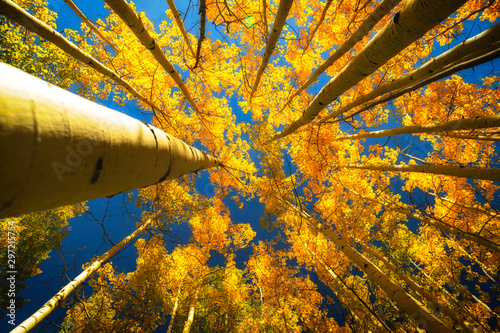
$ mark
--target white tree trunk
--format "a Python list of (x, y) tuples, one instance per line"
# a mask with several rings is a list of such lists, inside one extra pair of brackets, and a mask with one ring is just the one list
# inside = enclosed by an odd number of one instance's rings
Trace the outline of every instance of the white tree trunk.
[(382, 66), (389, 60), (451, 14), (467, 1), (464, 0), (414, 0), (408, 2), (402, 10), (396, 14), (383, 30), (376, 35), (347, 65), (342, 71), (326, 84), (311, 102), (300, 117), (287, 126), (284, 130), (273, 136), (271, 140), (275, 140), (286, 136), (294, 132), (299, 128), (311, 122), (322, 110), (339, 96)]
[(490, 115), (488, 116), (480, 116), (472, 118), (459, 119), (440, 123), (433, 123), (429, 124), (405, 126), (392, 129), (382, 130), (362, 133), (340, 137), (335, 138), (335, 140), (348, 140), (368, 138), (392, 136), (398, 135), (409, 134), (432, 133), (438, 132), (460, 130), (483, 129), (483, 128), (500, 127), (500, 115)]
[(257, 90), (262, 76), (268, 64), (270, 58), (274, 50), (289, 12), (293, 3), (293, 0), (281, 0), (279, 4), (278, 8), (273, 25), (262, 59), (261, 64), (258, 69), (252, 90), (250, 96), (250, 101)]
[(101, 266), (105, 262), (114, 256), (116, 253), (140, 234), (155, 220), (150, 219), (119, 243), (115, 245), (108, 251), (102, 255), (91, 265), (64, 287), (41, 308), (31, 316), (15, 328), (11, 333), (22, 333), (29, 332), (37, 326), (61, 304), (74, 290), (84, 283), (85, 280), (96, 272)]
[(214, 167), (220, 164), (218, 160), (154, 127), (121, 113), (84, 99), (5, 64), (0, 64), (0, 155), (3, 159), (0, 168), (0, 217), (6, 217), (60, 206), (114, 194), (150, 185), (203, 169)]
[(148, 105), (154, 109), (159, 110), (153, 103), (143, 96), (133, 87), (126, 81), (121, 78), (119, 74), (110, 69), (96, 59), (79, 48), (74, 44), (65, 38), (58, 32), (46, 24), (30, 14), (10, 0), (0, 0), (0, 14), (17, 23), (41, 37), (52, 43), (69, 55), (99, 72), (112, 80), (127, 90), (132, 95)]
[(314, 82), (315, 82), (322, 73), (331, 66), (346, 53), (356, 45), (364, 36), (368, 34), (375, 25), (397, 5), (402, 1), (400, 0), (385, 0), (377, 6), (369, 16), (365, 19), (354, 33), (338, 48), (332, 53), (324, 63), (313, 72), (308, 80), (291, 95), (282, 107), (279, 112), (280, 113), (290, 104), (293, 99), (306, 89)]

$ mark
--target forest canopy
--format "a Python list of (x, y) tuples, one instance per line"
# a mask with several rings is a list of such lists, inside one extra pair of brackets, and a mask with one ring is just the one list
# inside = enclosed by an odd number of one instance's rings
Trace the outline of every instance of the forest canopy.
[[(104, 187), (100, 193), (76, 186), (80, 195), (53, 202), (62, 208), (2, 219), (2, 235), (15, 223), (18, 234), (18, 265), (26, 264), (26, 271), (18, 275), (20, 285), (40, 271), (40, 263), (61, 246), (76, 216), (94, 217), (90, 208), (77, 202), (123, 192), (124, 211), (134, 216), (135, 231), (135, 266), (127, 271), (110, 254), (88, 259), (82, 270), (92, 269), (80, 287), (64, 301), (65, 315), (54, 321), (61, 332), (401, 332), (500, 332), (500, 170), (497, 157), (500, 132), (499, 48), (500, 44), (500, 1), (490, 0), (325, 0), (216, 0), (149, 2), (116, 0), (49, 3), (45, 0), (0, 0), (0, 61), (79, 96), (141, 120), (136, 126), (154, 137), (151, 150), (178, 145), (165, 170), (147, 166), (147, 155), (129, 151), (130, 160), (152, 177), (131, 187), (117, 180), (106, 186), (107, 177), (137, 167), (91, 155), (102, 147), (94, 141), (77, 147), (86, 153), (64, 166), (42, 156), (57, 181), (42, 194), (48, 198), (70, 179), (89, 178), (92, 185)], [(113, 119), (129, 119), (110, 113), (92, 130), (114, 134)], [(118, 250), (119, 240), (111, 241), (102, 221), (96, 234)], [(121, 146), (134, 147), (133, 133), (124, 127)], [(0, 212), (17, 200), (35, 200), (21, 194), (7, 202), (0, 200)], [(16, 104), (0, 93), (0, 113)], [(7, 265), (7, 238), (1, 238), (2, 265)], [(73, 121), (70, 131), (95, 136)], [(37, 92), (26, 90), (26, 100), (37, 106)], [(76, 115), (97, 104), (82, 101)], [(0, 154), (11, 140), (0, 134)], [(91, 164), (90, 173), (79, 176), (78, 169)], [(17, 80), (0, 76), (5, 88)], [(54, 94), (70, 100), (72, 95), (54, 89)], [(18, 319), (23, 301), (18, 299)], [(99, 107), (92, 112), (109, 113)]]

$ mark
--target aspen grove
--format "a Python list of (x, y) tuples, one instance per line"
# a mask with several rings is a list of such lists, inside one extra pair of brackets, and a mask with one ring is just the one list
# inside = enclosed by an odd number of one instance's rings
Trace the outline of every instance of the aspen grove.
[[(25, 299), (1, 300), (3, 320), (9, 320), (8, 302), (17, 303), (14, 332), (30, 332), (41, 324), (65, 332), (500, 332), (500, 167), (498, 159), (500, 135), (500, 0), (245, 0), (149, 1), (103, 0), (82, 1), (0, 0), (0, 250), (2, 273), (13, 269), (6, 266), (13, 255), (7, 234), (17, 231), (17, 288), (23, 290), (49, 255), (59, 251), (79, 215), (99, 222), (96, 238), (107, 239), (105, 247), (73, 276), (66, 274), (68, 283), (33, 315), (21, 312)], [(130, 235), (113, 243), (104, 225), (88, 206), (87, 200), (118, 195), (138, 212)], [(115, 256), (133, 242), (135, 266), (125, 268)], [(1, 281), (2, 297), (7, 297), (10, 281)], [(78, 21), (76, 30), (67, 28), (68, 20)], [(63, 316), (50, 315), (60, 306)]]

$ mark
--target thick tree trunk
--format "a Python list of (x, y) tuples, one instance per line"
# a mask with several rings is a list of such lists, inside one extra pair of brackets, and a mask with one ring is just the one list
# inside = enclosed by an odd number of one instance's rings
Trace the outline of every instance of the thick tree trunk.
[(20, 333), (29, 332), (37, 326), (61, 304), (74, 290), (84, 283), (85, 280), (96, 272), (101, 266), (105, 262), (111, 258), (121, 249), (139, 235), (155, 220), (150, 219), (119, 243), (114, 246), (108, 251), (102, 255), (91, 265), (63, 288), (42, 307), (35, 313), (14, 329), (10, 333)]
[(377, 6), (374, 10), (363, 22), (353, 34), (338, 48), (334, 51), (324, 63), (313, 72), (308, 80), (291, 95), (279, 111), (280, 114), (291, 102), (291, 101), (303, 91), (307, 89), (311, 84), (315, 82), (322, 73), (331, 66), (339, 59), (359, 42), (363, 37), (367, 35), (376, 24), (396, 6), (402, 1), (400, 0), (385, 0)]
[(154, 104), (138, 92), (126, 81), (121, 78), (120, 75), (105, 66), (99, 61), (83, 51), (74, 44), (65, 38), (58, 32), (43, 22), (31, 15), (16, 4), (10, 0), (0, 0), (0, 14), (17, 23), (41, 37), (49, 41), (74, 58), (94, 69), (112, 80), (127, 90), (132, 95), (156, 110), (160, 110)]
[(174, 81), (181, 91), (186, 99), (193, 108), (200, 119), (201, 119), (201, 111), (183, 81), (180, 75), (167, 58), (159, 46), (146, 28), (137, 14), (125, 0), (105, 0), (106, 4), (120, 17), (136, 36), (139, 40), (151, 53), (158, 62), (170, 76)]
[(263, 74), (268, 64), (270, 58), (274, 50), (283, 27), (286, 21), (286, 19), (293, 3), (293, 0), (281, 0), (279, 4), (278, 8), (273, 25), (271, 33), (267, 42), (266, 48), (263, 55), (261, 64), (257, 72), (254, 82), (252, 90), (250, 94), (250, 100), (251, 100), (256, 91), (258, 87)]
[(178, 11), (173, 0), (166, 0), (173, 15), (176, 23), (182, 35), (184, 40), (187, 45), (190, 52), (194, 59), (195, 57), (196, 59), (196, 55), (194, 51), (188, 36), (184, 27)]
[(284, 137), (294, 132), (299, 128), (311, 122), (322, 110), (339, 96), (382, 66), (389, 60), (451, 14), (467, 1), (463, 0), (414, 0), (408, 2), (402, 10), (396, 14), (383, 30), (376, 35), (347, 65), (344, 69), (324, 86), (304, 111), (301, 117), (290, 124), (282, 131), (273, 136), (272, 140)]
[(416, 172), (433, 174), (453, 176), (461, 178), (466, 178), (487, 180), (500, 181), (500, 169), (496, 168), (469, 167), (453, 165), (372, 165), (352, 164), (348, 164), (341, 167), (356, 169), (361, 169), (382, 171), (395, 172)]
[(409, 134), (431, 133), (458, 130), (466, 130), (488, 128), (500, 126), (500, 115), (490, 115), (488, 116), (480, 116), (473, 118), (460, 119), (439, 123), (419, 125), (412, 125), (391, 129), (376, 131), (362, 133), (335, 138), (335, 140), (350, 140), (368, 138), (392, 136), (398, 135)]
[[(411, 91), (418, 89), (424, 85), (450, 75), (457, 71), (465, 69), (464, 64), (472, 66), (478, 65), (473, 59), (466, 59), (469, 55), (480, 51), (481, 55), (488, 55), (492, 49), (498, 48), (498, 42), (500, 39), (500, 23), (496, 25), (479, 34), (472, 38), (468, 39), (449, 50), (430, 60), (423, 65), (403, 76), (376, 88), (369, 93), (360, 97), (317, 121), (316, 123), (322, 123), (338, 116), (360, 105), (368, 102), (389, 92), (398, 92), (369, 105), (356, 112), (356, 114), (373, 107), (380, 103), (386, 102), (410, 91), (410, 89), (403, 90), (402, 88), (411, 87)], [(484, 61), (492, 60), (487, 57)]]
[(219, 161), (152, 126), (125, 115), (79, 97), (5, 64), (0, 64), (0, 155), (3, 159), (0, 168), (0, 217), (13, 216), (34, 211), (47, 209), (100, 197), (111, 195), (175, 178), (185, 174), (220, 165)]
[(119, 52), (119, 51), (116, 45), (109, 41), (99, 30), (91, 21), (87, 19), (87, 18), (79, 8), (74, 4), (72, 0), (64, 0), (64, 1), (82, 20), (88, 27), (92, 30), (105, 42), (113, 48), (115, 52)]

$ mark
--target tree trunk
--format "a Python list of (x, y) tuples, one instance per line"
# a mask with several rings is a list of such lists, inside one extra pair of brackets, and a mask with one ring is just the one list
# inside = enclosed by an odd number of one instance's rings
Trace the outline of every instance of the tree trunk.
[(91, 21), (87, 19), (87, 18), (75, 4), (70, 0), (64, 0), (64, 1), (82, 20), (88, 27), (92, 30), (105, 42), (112, 47), (115, 51), (115, 52), (119, 52), (119, 51), (116, 45), (108, 40)]
[(465, 209), (477, 212), (494, 218), (500, 218), (500, 214), (499, 212), (495, 210), (495, 212), (487, 210), (479, 206), (472, 206), (466, 205), (456, 201), (443, 197), (440, 196), (434, 193), (432, 193), (428, 191), (422, 190), (424, 192), (439, 199), (440, 200), (447, 202)]
[(106, 4), (117, 14), (136, 36), (139, 40), (151, 53), (158, 62), (176, 83), (186, 99), (193, 108), (200, 119), (202, 120), (201, 111), (188, 90), (187, 86), (184, 83), (180, 75), (167, 58), (161, 49), (145, 27), (140, 18), (130, 5), (124, 0), (105, 0)]
[(166, 0), (171, 11), (174, 17), (176, 23), (182, 35), (184, 40), (187, 45), (190, 52), (194, 59), (195, 57), (196, 59), (196, 55), (193, 49), (190, 41), (185, 29), (184, 28), (183, 23), (180, 18), (180, 15), (177, 9), (173, 0)]
[(219, 161), (152, 126), (121, 113), (84, 99), (5, 64), (0, 64), (0, 155), (4, 161), (0, 166), (0, 218), (46, 209), (111, 195), (175, 178), (185, 174), (220, 165)]
[(113, 257), (121, 249), (144, 231), (155, 219), (150, 219), (145, 223), (143, 224), (132, 233), (121, 241), (121, 242), (115, 245), (108, 251), (99, 257), (93, 264), (88, 267), (74, 279), (64, 287), (41, 308), (35, 313), (15, 328), (11, 333), (20, 333), (29, 332), (37, 326), (61, 304), (74, 290), (84, 283), (86, 279), (95, 273), (101, 266), (105, 262)]
[(451, 309), (445, 304), (442, 302), (435, 296), (431, 294), (407, 276), (402, 270), (398, 268), (394, 265), (386, 258), (380, 254), (375, 250), (368, 246), (363, 244), (362, 242), (357, 242), (363, 250), (370, 253), (380, 260), (392, 271), (410, 287), (428, 301), (435, 305), (439, 310), (463, 327), (465, 332), (474, 333), (479, 331), (474, 327), (470, 323), (466, 321), (457, 313)]
[(350, 190), (353, 193), (364, 199), (380, 205), (384, 206), (385, 209), (389, 209), (398, 212), (407, 216), (415, 219), (425, 224), (430, 225), (441, 230), (442, 231), (476, 243), (481, 244), (488, 248), (498, 252), (500, 252), (500, 244), (494, 242), (482, 236), (466, 231), (430, 217), (420, 215), (409, 210), (401, 207), (396, 206), (386, 202), (382, 202), (365, 196), (358, 193), (356, 191)]
[(341, 238), (334, 232), (317, 221), (299, 208), (287, 201), (286, 204), (298, 213), (328, 239), (332, 241), (337, 247), (341, 251), (354, 263), (375, 283), (403, 310), (413, 318), (418, 324), (429, 332), (443, 333), (446, 332), (452, 333), (453, 331), (443, 322), (432, 314), (430, 310), (426, 308), (424, 304), (415, 299), (386, 275), (374, 264), (356, 250), (349, 245), (346, 239)]
[(415, 172), (432, 174), (453, 176), (461, 178), (466, 178), (487, 180), (500, 181), (500, 169), (496, 168), (468, 167), (458, 165), (379, 165), (348, 164), (341, 167), (356, 169), (361, 169), (394, 172)]
[[(378, 328), (377, 332), (391, 332), (391, 330), (384, 321), (377, 316), (373, 311), (358, 295), (354, 290), (345, 285), (344, 281), (342, 281), (336, 273), (326, 264), (324, 260), (320, 257), (312, 250), (309, 247), (304, 241), (303, 245), (314, 258), (328, 273), (334, 281), (340, 281), (340, 283), (344, 285), (345, 289), (348, 290), (352, 300), (357, 300), (359, 305), (369, 317), (374, 325)], [(337, 298), (341, 299), (337, 293), (335, 289), (331, 288), (332, 292), (337, 296)], [(360, 318), (356, 316), (357, 320), (361, 321)]]
[(500, 127), (500, 115), (491, 115), (487, 116), (480, 116), (472, 118), (468, 118), (455, 120), (439, 123), (419, 125), (404, 126), (398, 128), (376, 131), (362, 133), (335, 138), (335, 140), (348, 140), (368, 138), (391, 136), (409, 134), (431, 133), (455, 130), (467, 130), (487, 128), (496, 127)]
[(178, 307), (179, 300), (181, 293), (181, 289), (183, 284), (183, 280), (179, 285), (178, 289), (174, 304), (174, 306), (172, 310), (170, 322), (167, 331), (167, 333), (171, 333), (171, 332), (174, 322)]
[(436, 135), (438, 135), (442, 137), (447, 137), (460, 139), (467, 140), (472, 140), (489, 141), (493, 141), (497, 142), (500, 141), (500, 136), (492, 136), (484, 135), (488, 133), (482, 133), (483, 135), (469, 135), (465, 134), (447, 133), (440, 133)]
[[(326, 14), (333, 1), (334, 0), (327, 0), (327, 1), (324, 6), (319, 20), (312, 31), (309, 35), (309, 36), (303, 51), (305, 53), (309, 46), (316, 33), (320, 26), (324, 21), (326, 16)], [(288, 101), (282, 109), (287, 105), (290, 103)]]
[(279, 111), (280, 114), (291, 102), (291, 101), (303, 91), (307, 89), (312, 83), (316, 81), (321, 74), (358, 43), (364, 36), (368, 34), (375, 25), (396, 6), (402, 1), (400, 0), (385, 0), (377, 6), (371, 14), (367, 17), (353, 34), (337, 49), (329, 57), (323, 64), (314, 71), (308, 80), (291, 95)]
[(201, 282), (194, 294), (193, 298), (190, 303), (190, 306), (187, 320), (186, 321), (183, 329), (183, 333), (189, 333), (194, 320), (195, 311), (199, 295), (202, 288)]
[(268, 64), (270, 58), (273, 52), (278, 40), (279, 36), (286, 21), (286, 19), (293, 3), (293, 0), (281, 0), (279, 4), (278, 8), (273, 25), (271, 33), (267, 42), (266, 48), (263, 55), (261, 64), (257, 72), (249, 99), (251, 100), (257, 89), (260, 82), (262, 76)]
[[(403, 76), (376, 88), (368, 94), (359, 97), (355, 100), (334, 112), (320, 119), (316, 123), (322, 123), (338, 116), (360, 105), (368, 102), (384, 94), (406, 87), (411, 86), (414, 91), (424, 85), (450, 75), (459, 70), (463, 70), (463, 63), (470, 65), (478, 65), (474, 62), (471, 63), (471, 59), (463, 60), (469, 55), (482, 50), (481, 55), (487, 54), (491, 51), (490, 48), (497, 44), (500, 39), (500, 23), (448, 50), (437, 57), (430, 60), (423, 65)], [(391, 100), (410, 91), (402, 91), (401, 93), (393, 94), (377, 102), (363, 108), (355, 113), (356, 114), (373, 107), (378, 104)], [(456, 67), (457, 62), (461, 65)], [(454, 71), (450, 71), (452, 67)], [(418, 84), (424, 82), (426, 84)]]
[(344, 69), (324, 86), (304, 111), (300, 118), (294, 121), (283, 130), (272, 137), (271, 141), (284, 137), (294, 132), (299, 128), (311, 122), (322, 110), (339, 96), (382, 66), (389, 60), (451, 14), (467, 1), (463, 0), (414, 0), (408, 2), (402, 10), (396, 14), (383, 30), (376, 35), (347, 65)]
[(17, 23), (41, 37), (49, 41), (74, 58), (94, 69), (112, 80), (127, 90), (132, 95), (156, 110), (160, 110), (154, 104), (138, 92), (126, 81), (121, 78), (119, 74), (108, 68), (96, 59), (83, 51), (74, 44), (65, 38), (58, 32), (43, 22), (31, 15), (16, 4), (10, 0), (0, 0), (0, 14)]

